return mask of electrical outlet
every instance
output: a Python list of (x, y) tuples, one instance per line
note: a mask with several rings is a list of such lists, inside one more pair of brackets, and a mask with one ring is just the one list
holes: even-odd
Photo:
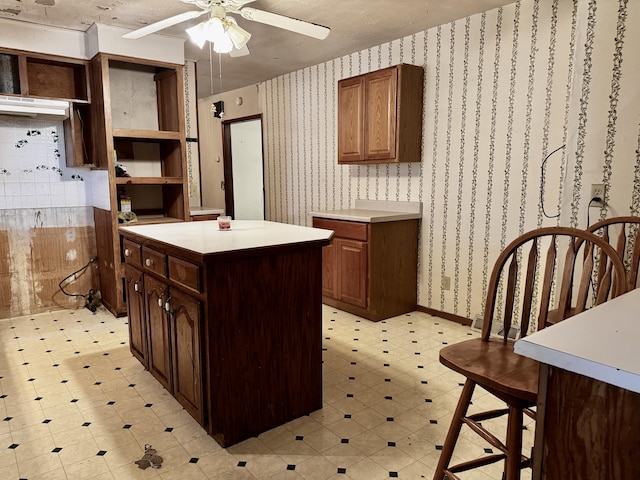
[(594, 198), (600, 198), (602, 202), (604, 198), (604, 185), (602, 184), (591, 184), (590, 200)]
[(443, 290), (450, 290), (451, 284), (451, 278), (448, 276), (443, 276), (442, 279), (442, 286)]

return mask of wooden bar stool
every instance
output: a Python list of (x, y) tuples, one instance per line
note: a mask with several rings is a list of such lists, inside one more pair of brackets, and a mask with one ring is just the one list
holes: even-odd
[(623, 262), (627, 275), (627, 289), (630, 290), (637, 288), (640, 281), (638, 277), (640, 261), (640, 217), (634, 216), (621, 216), (607, 219), (598, 222), (588, 227), (588, 231), (600, 236), (614, 247), (619, 257)]
[[(514, 335), (522, 337), (547, 325), (547, 315), (554, 303), (558, 320), (624, 293), (627, 287), (624, 265), (614, 249), (606, 240), (587, 231), (565, 227), (548, 227), (535, 230), (518, 237), (499, 256), (492, 272), (488, 289), (481, 337), (451, 345), (440, 350), (440, 363), (467, 377), (439, 458), (434, 480), (459, 480), (458, 473), (504, 460), (505, 480), (519, 480), (522, 468), (531, 467), (531, 459), (522, 454), (522, 437), (523, 415), (528, 414), (535, 419), (538, 383), (538, 362), (513, 352)], [(465, 424), (499, 452), (454, 465), (450, 464), (461, 429)], [(476, 385), (481, 387), (505, 403), (505, 408), (471, 414), (467, 414)], [(507, 415), (506, 439), (502, 441), (481, 424), (487, 420), (500, 417)], [(500, 335), (494, 330), (494, 319)]]

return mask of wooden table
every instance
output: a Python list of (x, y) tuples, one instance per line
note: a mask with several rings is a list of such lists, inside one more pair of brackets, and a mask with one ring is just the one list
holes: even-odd
[(517, 341), (515, 352), (540, 361), (540, 385), (538, 395), (538, 415), (534, 451), (534, 480), (574, 480), (640, 479), (640, 464), (637, 460), (637, 450), (640, 445), (640, 288), (619, 297)]

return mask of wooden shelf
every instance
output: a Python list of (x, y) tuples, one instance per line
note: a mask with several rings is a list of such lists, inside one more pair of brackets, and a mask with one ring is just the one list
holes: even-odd
[(119, 224), (119, 226), (131, 226), (147, 224), (170, 223), (182, 222), (185, 220), (178, 218), (159, 215), (138, 215), (136, 221), (124, 224)]
[(118, 128), (113, 130), (113, 137), (116, 138), (130, 139), (145, 140), (181, 140), (181, 132), (169, 131), (141, 130), (143, 129), (122, 129)]
[(185, 179), (178, 177), (151, 177), (147, 178), (143, 177), (117, 177), (115, 183), (118, 185), (182, 185)]

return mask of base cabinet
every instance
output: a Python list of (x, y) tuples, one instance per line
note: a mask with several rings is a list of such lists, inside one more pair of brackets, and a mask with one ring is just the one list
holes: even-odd
[(202, 337), (200, 325), (202, 321), (201, 304), (178, 290), (174, 289), (168, 302), (171, 312), (173, 379), (173, 395), (183, 406), (199, 423), (203, 423), (203, 415), (202, 402), (203, 392), (201, 375), (202, 370), (200, 341)]
[(341, 238), (337, 238), (335, 242), (336, 253), (337, 289), (337, 299), (344, 302), (363, 308), (368, 308), (368, 294), (367, 290), (368, 276), (368, 243), (363, 241)]
[(152, 277), (146, 275), (144, 283), (146, 310), (146, 324), (148, 335), (148, 369), (154, 376), (167, 390), (172, 391), (171, 337), (170, 328), (170, 316), (166, 308), (168, 297), (168, 286)]
[[(131, 351), (140, 361), (221, 446), (227, 447), (322, 408), (322, 348), (321, 263), (322, 247), (328, 240), (247, 250), (235, 253), (207, 256), (128, 233), (122, 229), (130, 324)], [(176, 229), (180, 225), (199, 227), (189, 222), (170, 227)], [(204, 227), (219, 233), (216, 224)]]
[(129, 300), (128, 307), (129, 338), (130, 348), (132, 353), (145, 367), (147, 363), (147, 337), (145, 313), (145, 305), (143, 283), (143, 273), (130, 267), (126, 267), (125, 277), (127, 296)]
[(335, 231), (330, 245), (323, 248), (322, 267), (323, 303), (338, 308), (373, 321), (378, 321), (415, 310), (417, 303), (417, 258), (418, 220), (408, 220), (374, 223), (357, 222), (314, 217), (312, 226)]
[[(130, 346), (132, 353), (149, 371), (181, 404), (198, 422), (203, 423), (204, 417), (202, 406), (203, 391), (201, 377), (201, 342), (202, 303), (163, 281), (126, 264), (125, 269), (128, 314), (129, 313)], [(151, 258), (155, 252), (152, 250), (143, 252), (143, 257)], [(157, 263), (151, 262), (148, 268), (157, 268)]]

